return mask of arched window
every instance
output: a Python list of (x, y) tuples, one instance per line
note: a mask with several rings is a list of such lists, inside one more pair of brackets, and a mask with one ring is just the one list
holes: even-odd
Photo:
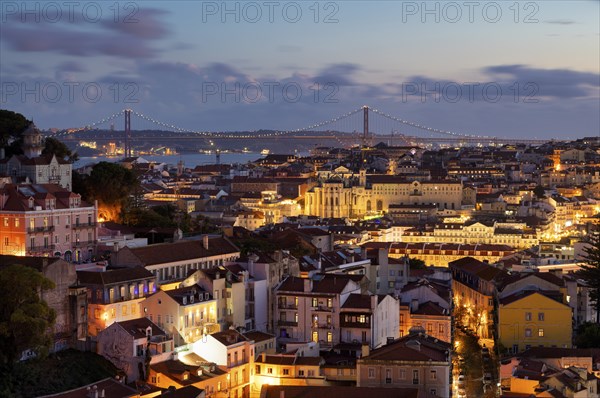
[(366, 211), (368, 212), (372, 210), (371, 203), (371, 201), (369, 200), (367, 200), (366, 205)]
[(377, 211), (382, 211), (383, 209), (383, 204), (382, 200), (378, 200), (377, 203)]

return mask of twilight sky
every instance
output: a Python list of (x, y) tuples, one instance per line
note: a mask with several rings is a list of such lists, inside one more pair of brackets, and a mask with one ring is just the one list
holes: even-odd
[(406, 120), (441, 129), (507, 137), (573, 138), (600, 134), (600, 4), (599, 0), (463, 2), (407, 1), (289, 1), (172, 1), (94, 2), (0, 2), (0, 107), (23, 113), (41, 128), (82, 126), (127, 108), (188, 129), (213, 131), (299, 128), (343, 114), (366, 104)]

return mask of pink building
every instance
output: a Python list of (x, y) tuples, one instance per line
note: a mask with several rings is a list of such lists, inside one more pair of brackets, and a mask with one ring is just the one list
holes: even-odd
[(19, 255), (51, 256), (62, 257), (68, 261), (86, 261), (95, 253), (95, 247), (97, 239), (97, 221), (98, 210), (97, 203), (89, 204), (82, 201), (80, 195), (72, 192), (56, 184), (6, 184), (0, 188), (0, 254)]

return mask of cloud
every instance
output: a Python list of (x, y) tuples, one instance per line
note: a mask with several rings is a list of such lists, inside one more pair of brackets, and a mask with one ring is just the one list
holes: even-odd
[(134, 59), (155, 57), (161, 52), (153, 45), (157, 42), (168, 37), (170, 33), (167, 27), (160, 19), (167, 12), (153, 9), (138, 9), (131, 20), (124, 18), (116, 23), (112, 18), (112, 14), (107, 16), (98, 23), (91, 23), (82, 19), (77, 12), (72, 22), (66, 21), (60, 24), (43, 21), (36, 23), (22, 23), (13, 15), (8, 16), (12, 19), (4, 24), (0, 38), (12, 50), (25, 53), (29, 52), (54, 53), (72, 56), (87, 57), (99, 55)]
[(535, 68), (524, 65), (499, 65), (485, 68), (484, 71), (506, 84), (511, 84), (518, 83), (522, 86), (527, 83), (533, 83), (539, 87), (539, 96), (554, 99), (566, 99), (598, 97), (598, 90), (600, 87), (600, 73), (583, 72), (567, 69), (545, 69)]
[(567, 19), (557, 19), (553, 20), (546, 20), (543, 22), (549, 24), (564, 25), (569, 25), (576, 24), (577, 22), (573, 20)]
[(74, 61), (65, 61), (57, 66), (56, 70), (63, 72), (84, 72), (88, 70), (80, 63), (75, 61)]
[(121, 33), (125, 35), (132, 36), (141, 39), (155, 40), (165, 38), (169, 35), (170, 31), (163, 22), (163, 17), (169, 13), (164, 10), (152, 9), (139, 9), (131, 14), (130, 18), (125, 17), (116, 22), (112, 19), (106, 19), (102, 21), (102, 25), (109, 30)]

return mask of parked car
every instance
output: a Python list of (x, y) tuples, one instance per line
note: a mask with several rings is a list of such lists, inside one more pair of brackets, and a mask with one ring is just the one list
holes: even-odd
[(491, 373), (485, 373), (483, 379), (484, 384), (491, 384), (492, 380), (492, 378)]

